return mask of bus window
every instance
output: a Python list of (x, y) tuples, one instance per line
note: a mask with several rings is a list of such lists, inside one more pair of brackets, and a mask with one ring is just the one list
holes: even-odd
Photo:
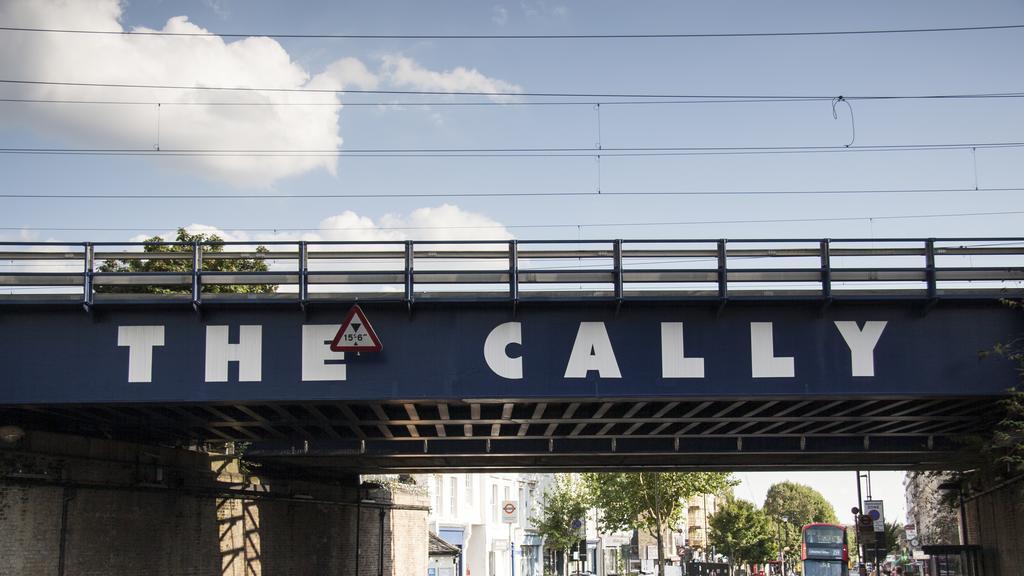
[(848, 576), (849, 572), (847, 565), (849, 559), (847, 541), (846, 528), (840, 525), (822, 524), (809, 524), (802, 527), (801, 558), (803, 562), (803, 576)]

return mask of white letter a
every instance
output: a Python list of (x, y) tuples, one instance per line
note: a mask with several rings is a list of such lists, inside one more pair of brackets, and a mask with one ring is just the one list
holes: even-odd
[(600, 378), (622, 378), (619, 369), (605, 326), (603, 322), (581, 322), (565, 372), (565, 378), (586, 378), (588, 371), (597, 371)]

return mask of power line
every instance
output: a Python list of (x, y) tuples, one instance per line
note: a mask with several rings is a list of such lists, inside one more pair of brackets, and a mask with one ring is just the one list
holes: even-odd
[[(525, 92), (507, 91), (470, 91), (404, 90), (334, 89), (229, 86), (152, 84), (55, 81), (0, 79), (0, 84), (11, 84), (139, 89), (220, 91), (241, 91), (297, 93), (346, 94), (459, 96), (593, 98), (648, 99), (700, 99), (733, 100), (759, 99), (764, 100), (833, 100), (836, 95), (759, 95), (693, 94), (616, 93)], [(861, 95), (843, 96), (845, 100), (907, 100), (960, 99), (1024, 98), (1024, 91), (1007, 92), (898, 95)]]
[(422, 193), (355, 193), (351, 194), (315, 193), (283, 194), (279, 193), (257, 194), (78, 194), (62, 193), (50, 194), (28, 193), (0, 193), (0, 198), (33, 199), (112, 199), (123, 200), (190, 199), (237, 199), (241, 200), (272, 199), (364, 199), (387, 198), (455, 198), (550, 197), (573, 197), (586, 196), (593, 197), (664, 196), (760, 196), (783, 195), (851, 195), (874, 194), (893, 195), (904, 194), (973, 193), (1024, 192), (1024, 187), (998, 187), (994, 188), (927, 188), (905, 189), (835, 190), (738, 190), (716, 191), (649, 191), (627, 192), (590, 191), (582, 192), (456, 192)]
[(556, 106), (593, 106), (599, 104), (603, 106), (631, 106), (706, 104), (730, 104), (816, 102), (823, 101), (819, 98), (720, 99), (649, 100), (557, 101), (492, 101), (456, 102), (447, 101), (363, 102), (294, 102), (278, 101), (274, 102), (260, 101), (187, 101), (181, 102), (126, 100), (52, 99), (30, 98), (0, 98), (0, 102), (13, 103), (97, 105), (176, 106), (250, 106), (255, 107), (292, 106), (297, 107), (308, 106), (351, 107), (356, 106), (367, 107), (503, 107)]
[(152, 157), (399, 157), (426, 158), (449, 157), (456, 158), (479, 157), (595, 157), (734, 155), (896, 152), (1024, 148), (1024, 142), (976, 142), (967, 143), (905, 144), (853, 146), (785, 146), (711, 147), (705, 146), (683, 147), (614, 147), (590, 148), (570, 147), (468, 148), (360, 148), (338, 149), (217, 149), (83, 148), (0, 148), (0, 155), (54, 155)]
[(246, 33), (182, 32), (69, 29), (22, 27), (0, 27), (0, 31), (90, 35), (157, 37), (243, 38), (252, 37), (262, 37), (286, 39), (399, 40), (585, 40), (662, 39), (740, 38), (842, 36), (906, 34), (1012, 30), (1024, 29), (1024, 24), (971, 26), (841, 30), (819, 31), (737, 32), (713, 33), (623, 33), (601, 34), (500, 34), (496, 35), (474, 34), (379, 34), (357, 33), (322, 34), (280, 33)]
[[(355, 232), (427, 230), (516, 229), (589, 228), (616, 227), (644, 227), (733, 224), (784, 223), (796, 223), (886, 220), (1003, 216), (1024, 214), (1023, 211), (1006, 211), (908, 214), (789, 218), (666, 221), (581, 223), (467, 225), (455, 226), (385, 226), (366, 229), (337, 228), (287, 227), (245, 227), (215, 226), (214, 228), (227, 232), (306, 232), (310, 231), (331, 232)], [(133, 228), (73, 227), (0, 227), (1, 231), (78, 232), (135, 232), (153, 230), (173, 230), (176, 226), (154, 226)]]

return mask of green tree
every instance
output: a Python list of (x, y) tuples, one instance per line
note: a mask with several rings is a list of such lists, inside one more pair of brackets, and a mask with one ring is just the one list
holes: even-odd
[(811, 523), (826, 523), (837, 524), (838, 520), (833, 507), (819, 492), (808, 486), (788, 481), (784, 481), (771, 486), (766, 495), (763, 510), (775, 523), (781, 547), (788, 547), (787, 562), (795, 561), (798, 556), (800, 544), (800, 533), (802, 526)]
[(563, 551), (564, 557), (568, 558), (570, 548), (580, 540), (580, 532), (572, 527), (573, 521), (585, 519), (588, 508), (588, 498), (582, 483), (569, 474), (557, 474), (551, 489), (545, 490), (538, 516), (531, 519), (538, 533), (545, 538), (546, 545), (554, 549)]
[(729, 474), (704, 472), (696, 473), (673, 473), (652, 472), (648, 473), (584, 473), (584, 483), (595, 507), (601, 511), (600, 522), (602, 529), (609, 532), (633, 529), (644, 530), (656, 539), (658, 551), (658, 575), (664, 576), (664, 547), (665, 529), (673, 527), (678, 523), (690, 497), (699, 494), (721, 494), (735, 484)]
[[(903, 526), (896, 522), (886, 522), (884, 530), (881, 540), (877, 540), (877, 532), (875, 542), (865, 547), (864, 560), (872, 563), (883, 560), (890, 554), (897, 554), (903, 547), (905, 540), (905, 532)], [(859, 547), (859, 543), (853, 538), (849, 544), (851, 548), (851, 556), (854, 547)], [(850, 530), (850, 537), (855, 536), (857, 530)]]
[(761, 563), (774, 559), (777, 555), (776, 533), (771, 520), (763, 511), (757, 509), (753, 503), (738, 499), (729, 499), (710, 519), (709, 541), (719, 550), (724, 552), (728, 557), (731, 565)]
[[(178, 228), (175, 241), (183, 244), (159, 244), (165, 241), (159, 235), (146, 239), (143, 252), (155, 257), (142, 259), (113, 259), (104, 261), (97, 267), (98, 272), (144, 273), (180, 273), (191, 274), (193, 265), (191, 243), (205, 243), (202, 247), (203, 256), (223, 253), (223, 239), (216, 235), (202, 233), (190, 234), (183, 228)], [(262, 257), (221, 259), (217, 258), (202, 258), (202, 272), (266, 272), (269, 268)], [(99, 293), (132, 293), (187, 294), (191, 292), (191, 286), (183, 285), (100, 285), (95, 289)], [(204, 284), (204, 293), (273, 293), (277, 286), (268, 284), (239, 285)], [(255, 251), (261, 255), (270, 252), (265, 246), (258, 246)], [(172, 256), (181, 254), (180, 258)]]
[(905, 540), (905, 530), (901, 523), (894, 522), (885, 522), (884, 537), (884, 544), (885, 554), (889, 554), (897, 552), (902, 548), (902, 544)]

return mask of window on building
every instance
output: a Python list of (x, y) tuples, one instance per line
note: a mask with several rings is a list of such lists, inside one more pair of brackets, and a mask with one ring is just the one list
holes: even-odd
[(497, 484), (492, 484), (491, 499), (491, 506), (490, 504), (492, 521), (496, 523), (499, 520), (498, 515), (498, 488)]
[(510, 500), (510, 487), (505, 485), (504, 490), (504, 500)]
[(471, 474), (465, 474), (465, 486), (466, 500), (472, 509), (473, 503), (473, 482), (474, 476)]
[(450, 512), (451, 516), (457, 516), (458, 512), (458, 505), (457, 488), (456, 477), (449, 477), (449, 482), (450, 492), (449, 496)]
[(529, 514), (529, 504), (526, 500), (524, 486), (519, 486), (519, 505), (520, 511), (517, 519), (520, 525), (526, 525), (525, 519)]
[(434, 514), (439, 515), (442, 513), (443, 493), (443, 486), (442, 477), (439, 475), (435, 475), (434, 478)]

